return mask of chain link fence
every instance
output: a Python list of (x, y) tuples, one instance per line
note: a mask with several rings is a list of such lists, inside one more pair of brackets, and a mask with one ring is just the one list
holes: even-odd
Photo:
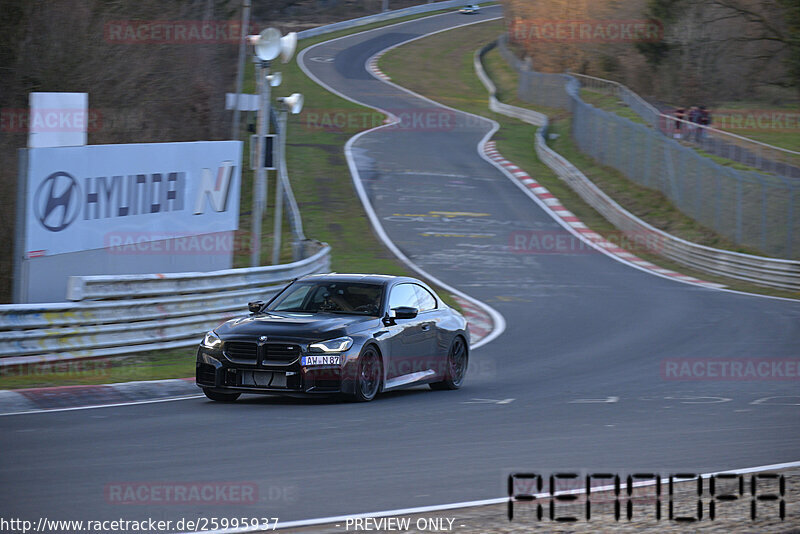
[(536, 106), (564, 109), (572, 113), (572, 136), (580, 150), (602, 164), (615, 168), (637, 184), (660, 191), (682, 212), (737, 244), (779, 258), (800, 258), (800, 179), (734, 168), (720, 164), (666, 136), (658, 129), (650, 128), (587, 104), (580, 97), (580, 82), (571, 75), (538, 73), (517, 62), (513, 62), (519, 73), (519, 97)]

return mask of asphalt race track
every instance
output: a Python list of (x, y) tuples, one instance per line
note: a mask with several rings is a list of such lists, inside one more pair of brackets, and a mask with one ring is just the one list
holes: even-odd
[[(431, 392), (427, 387), (385, 395), (368, 405), (281, 398), (244, 398), (232, 405), (199, 399), (85, 410), (0, 417), (0, 517), (64, 519), (278, 517), (283, 521), (502, 497), (505, 493), (505, 475), (514, 470), (646, 470), (662, 472), (718, 471), (800, 460), (800, 393), (797, 380), (665, 380), (662, 362), (690, 358), (733, 359), (796, 359), (800, 345), (800, 303), (713, 290), (662, 279), (585, 249), (567, 253), (513, 253), (508, 246), (513, 231), (563, 232), (558, 225), (513, 183), (478, 154), (476, 147), (492, 126), (489, 121), (445, 111), (372, 77), (363, 67), (369, 57), (390, 45), (457, 24), (501, 15), (497, 7), (471, 18), (450, 13), (312, 46), (300, 59), (316, 78), (353, 100), (400, 115), (413, 112), (445, 116), (440, 125), (385, 128), (362, 135), (352, 145), (352, 154), (366, 192), (389, 237), (421, 268), (498, 310), (508, 323), (503, 336), (473, 352), (467, 384), (458, 392)], [(201, 503), (120, 505), (108, 489), (132, 482), (174, 484), (211, 481), (255, 484), (255, 503)]]

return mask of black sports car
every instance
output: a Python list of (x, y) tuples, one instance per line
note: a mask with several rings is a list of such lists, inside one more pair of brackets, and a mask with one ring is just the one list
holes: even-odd
[(458, 389), (462, 384), (468, 365), (469, 331), (464, 317), (444, 303), (427, 284), (413, 278), (378, 275), (328, 274), (309, 276), (293, 281), (268, 302), (249, 302), (250, 315), (230, 320), (205, 335), (197, 353), (196, 382), (208, 398), (218, 401), (233, 401), (243, 393), (276, 394), (345, 394), (358, 401), (371, 401), (380, 391), (428, 383), (432, 389)]

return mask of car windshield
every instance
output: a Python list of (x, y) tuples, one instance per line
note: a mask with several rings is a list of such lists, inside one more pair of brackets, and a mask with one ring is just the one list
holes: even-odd
[(294, 284), (269, 305), (268, 311), (279, 312), (321, 312), (340, 313), (379, 316), (381, 302), (383, 294), (383, 286), (375, 284), (335, 281), (307, 281)]

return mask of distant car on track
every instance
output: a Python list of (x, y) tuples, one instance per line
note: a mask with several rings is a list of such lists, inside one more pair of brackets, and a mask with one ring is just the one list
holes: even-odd
[(293, 281), (268, 302), (249, 302), (250, 315), (230, 320), (206, 334), (197, 352), (196, 382), (208, 398), (217, 401), (235, 401), (242, 393), (273, 394), (344, 394), (357, 401), (369, 401), (382, 391), (428, 383), (432, 389), (458, 389), (462, 385), (468, 364), (469, 334), (466, 321), (462, 315), (445, 304), (428, 285), (414, 278), (381, 275), (328, 274), (307, 276)]
[(473, 4), (471, 5), (467, 5), (459, 9), (459, 13), (464, 14), (476, 14), (480, 12), (480, 8), (477, 4)]

